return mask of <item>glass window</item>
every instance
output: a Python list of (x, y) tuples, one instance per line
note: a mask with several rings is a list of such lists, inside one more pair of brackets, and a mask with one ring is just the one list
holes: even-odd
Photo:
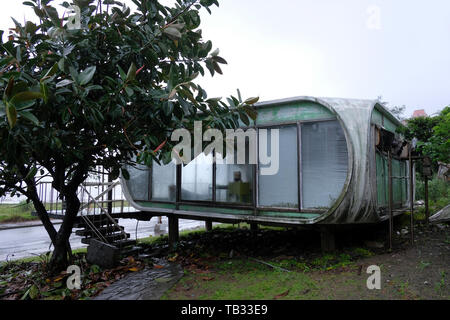
[[(275, 128), (279, 130), (279, 171), (274, 175), (261, 175), (261, 168), (267, 167), (271, 166), (260, 164), (258, 180), (259, 186), (259, 206), (286, 208), (298, 208), (298, 164), (297, 141), (297, 126), (284, 126), (286, 127)], [(272, 129), (267, 129), (267, 154), (270, 158), (272, 149), (271, 140)]]
[(152, 200), (161, 201), (176, 202), (176, 163), (171, 161), (168, 165), (159, 164), (153, 160), (152, 173)]
[[(234, 153), (234, 164), (226, 164), (228, 158), (222, 160), (221, 155), (217, 153), (216, 176), (216, 201), (221, 202), (238, 203), (253, 204), (253, 165), (248, 164), (249, 162), (249, 145), (247, 142), (246, 147), (246, 157), (245, 164), (237, 164), (237, 152)], [(223, 160), (223, 164), (219, 163)]]
[(212, 154), (206, 155), (202, 153), (188, 164), (182, 168), (181, 198), (184, 200), (197, 201), (195, 200), (212, 201), (212, 182), (213, 178), (212, 171)]
[(348, 156), (346, 140), (344, 133), (338, 121), (326, 121), (324, 122), (318, 122), (302, 124), (301, 131), (301, 146), (302, 202), (302, 208), (329, 208), (336, 201), (340, 194), (344, 185), (347, 176), (348, 164)]
[(149, 196), (149, 183), (150, 171), (148, 167), (140, 164), (136, 164), (135, 166), (128, 166), (126, 168), (130, 175), (130, 179), (126, 182), (131, 196), (135, 200), (139, 200), (144, 201), (148, 200)]

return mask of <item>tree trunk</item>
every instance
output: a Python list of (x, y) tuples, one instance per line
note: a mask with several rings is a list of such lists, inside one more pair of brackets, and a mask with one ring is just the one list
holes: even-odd
[(30, 191), (30, 195), (29, 196), (32, 201), (35, 208), (37, 214), (48, 234), (53, 244), (55, 244), (57, 233), (57, 232), (49, 218), (48, 213), (44, 205), (41, 200), (40, 200), (35, 188), (31, 187), (32, 188), (29, 187)]
[(60, 228), (57, 233), (55, 242), (54, 243), (54, 250), (50, 262), (50, 269), (51, 273), (55, 274), (65, 270), (71, 262), (72, 254), (69, 239), (72, 233), (73, 226), (76, 221), (77, 216), (80, 206), (80, 202), (75, 192), (64, 195), (66, 200), (67, 205), (65, 214)]

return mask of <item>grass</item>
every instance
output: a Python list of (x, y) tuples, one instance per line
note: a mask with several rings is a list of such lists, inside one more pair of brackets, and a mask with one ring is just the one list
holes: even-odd
[[(17, 204), (0, 204), (0, 223), (9, 223), (40, 220), (37, 216), (32, 216), (31, 213), (35, 211), (34, 207), (32, 203), (26, 203), (26, 201), (23, 201)], [(45, 203), (46, 210), (55, 210), (62, 211), (62, 203)], [(121, 201), (116, 201), (112, 203), (114, 208), (121, 207)], [(124, 207), (129, 206), (128, 202), (124, 201)], [(94, 205), (91, 205), (90, 208), (94, 208)], [(107, 204), (104, 204), (105, 209)]]
[[(436, 177), (438, 176), (433, 176), (433, 178), (429, 180), (428, 186), (429, 204), (429, 212), (430, 216), (432, 215), (450, 203), (450, 183)], [(425, 193), (424, 182), (420, 175), (417, 175), (416, 184), (416, 199), (425, 199)], [(425, 206), (420, 206), (422, 207), (417, 208), (414, 215), (416, 220), (422, 221), (426, 219), (425, 210)]]
[(38, 220), (38, 218), (31, 215), (31, 212), (35, 210), (32, 204), (27, 204), (26, 202), (22, 202), (18, 204), (0, 204), (0, 223), (17, 222), (27, 221)]
[(194, 272), (188, 272), (180, 282), (178, 287), (183, 289), (180, 291), (171, 291), (170, 296), (166, 294), (162, 299), (187, 299), (192, 298), (183, 291), (189, 291), (191, 287), (197, 287), (195, 299), (234, 300), (251, 299), (251, 300), (284, 299), (313, 299), (317, 297), (317, 291), (319, 288), (316, 282), (305, 273), (289, 272), (280, 271), (250, 260), (234, 259), (234, 260), (218, 263), (214, 265), (215, 272), (214, 277), (208, 277), (208, 274), (197, 274)]
[[(34, 262), (40, 262), (44, 261), (48, 259), (49, 260), (51, 256), (51, 252), (49, 252), (38, 255), (34, 255), (32, 256), (10, 261), (5, 263), (19, 264), (23, 263)], [(87, 252), (87, 248), (78, 248), (80, 249), (76, 249), (72, 250), (72, 254), (74, 255)]]

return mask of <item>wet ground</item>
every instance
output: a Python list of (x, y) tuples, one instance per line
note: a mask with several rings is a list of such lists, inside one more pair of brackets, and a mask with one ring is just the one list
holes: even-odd
[[(22, 225), (29, 225), (29, 223), (10, 224), (11, 229), (3, 229), (0, 224), (0, 262), (18, 259), (35, 255), (39, 255), (49, 251), (51, 242), (45, 229), (42, 225), (35, 225), (30, 227), (19, 227)], [(161, 231), (155, 230), (155, 226), (158, 222), (157, 218), (147, 221), (139, 221), (131, 219), (120, 219), (119, 224), (125, 227), (125, 231), (131, 235), (131, 239), (138, 239), (161, 234), (167, 233), (167, 226), (168, 222), (166, 217), (162, 217), (162, 222)], [(189, 220), (180, 220), (179, 225), (181, 230), (188, 230), (203, 226), (205, 222)], [(72, 248), (75, 249), (86, 247), (86, 245), (81, 243), (81, 237), (72, 234), (70, 239)], [(58, 229), (61, 225), (56, 223), (55, 228)], [(36, 224), (36, 222), (31, 223)]]
[(153, 267), (147, 267), (143, 270), (137, 273), (131, 273), (108, 287), (100, 294), (92, 300), (159, 300), (163, 295), (169, 289), (183, 277), (183, 270), (179, 264), (169, 262), (163, 259), (155, 259)]

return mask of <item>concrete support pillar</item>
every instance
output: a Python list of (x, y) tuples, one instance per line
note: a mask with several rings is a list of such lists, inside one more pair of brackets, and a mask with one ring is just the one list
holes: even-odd
[(168, 216), (169, 230), (168, 229), (169, 244), (172, 248), (178, 242), (179, 238), (179, 219), (175, 217), (171, 216)]
[(205, 221), (205, 227), (206, 231), (212, 231), (212, 226), (213, 228), (212, 221)]
[(258, 230), (258, 224), (256, 223), (250, 223), (250, 230), (253, 232), (257, 232)]
[(322, 252), (331, 252), (335, 251), (336, 247), (335, 240), (335, 234), (331, 228), (326, 226), (322, 226), (320, 229), (321, 241), (321, 246)]

